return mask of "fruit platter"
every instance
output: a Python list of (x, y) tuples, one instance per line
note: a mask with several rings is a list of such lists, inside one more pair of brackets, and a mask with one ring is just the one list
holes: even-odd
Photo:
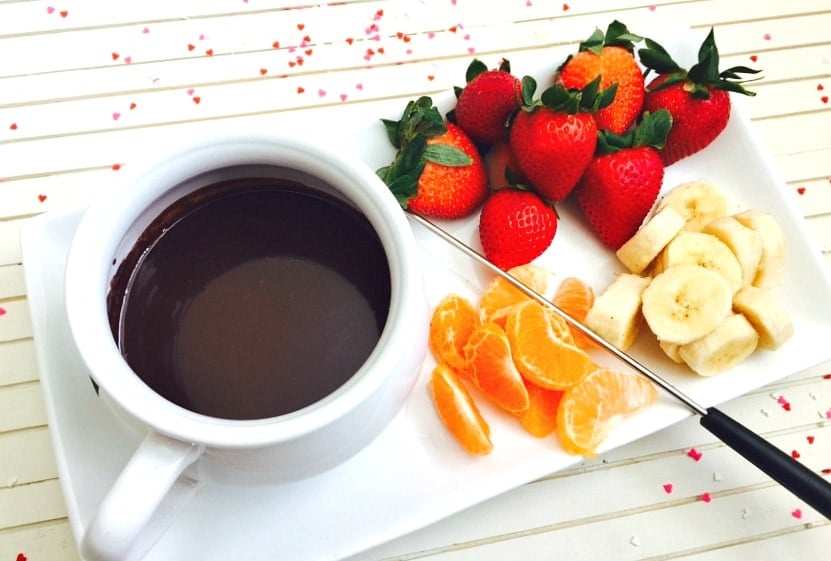
[[(534, 307), (518, 300), (487, 271), (414, 222), (422, 259), (425, 288), (434, 310), (434, 342), (408, 403), (385, 432), (358, 455), (329, 472), (305, 480), (270, 487), (242, 488), (205, 482), (146, 559), (193, 558), (293, 558), (311, 560), (344, 558), (425, 526), (509, 490), (665, 428), (689, 416), (692, 411), (660, 392), (612, 357)], [(502, 189), (479, 189), (460, 215), (433, 214), (432, 221), (503, 268), (541, 289), (608, 339), (705, 406), (718, 404), (827, 359), (830, 353), (815, 342), (831, 336), (830, 278), (798, 211), (782, 189), (783, 182), (742, 111), (742, 95), (731, 92), (732, 108), (721, 132), (704, 147), (669, 164), (652, 143), (667, 145), (671, 133), (660, 118), (637, 137), (642, 146), (619, 149), (648, 153), (643, 167), (662, 168), (661, 178), (648, 203), (639, 203), (640, 219), (617, 225), (618, 210), (589, 211), (590, 203), (550, 185), (544, 198), (535, 189), (513, 189), (507, 183), (535, 184), (532, 167), (494, 174), (506, 180)], [(84, 368), (65, 337), (59, 270), (80, 213), (74, 211), (32, 222), (26, 256), (49, 255), (49, 259), (26, 259), (36, 283), (29, 290), (36, 341), (56, 351), (42, 358), (42, 376), (51, 423), (56, 429), (69, 515), (77, 536), (137, 443), (137, 437), (111, 422), (107, 412), (88, 390)], [(433, 109), (443, 119), (458, 106), (455, 91), (433, 92), (428, 103), (397, 99), (315, 111), (319, 122), (338, 122), (328, 141), (346, 148), (377, 171), (392, 165), (401, 148), (389, 138), (408, 108)], [(754, 289), (735, 305), (735, 284), (751, 276), (731, 245), (742, 245), (738, 234), (770, 217), (781, 234), (783, 263), (770, 248), (770, 261), (761, 266), (762, 233), (757, 235), (754, 281), (762, 270), (771, 275), (776, 304), (759, 304)], [(514, 196), (533, 197), (532, 214), (548, 233), (539, 245), (503, 246), (501, 233), (489, 241), (482, 225), (491, 202)], [(510, 56), (511, 73), (534, 80), (530, 103), (538, 108), (564, 60), (578, 53), (577, 45), (554, 48), (548, 60), (521, 53)], [(711, 283), (718, 305), (700, 302), (694, 329), (671, 322), (674, 312), (662, 295), (683, 293), (702, 282)], [(652, 38), (686, 69), (694, 67), (703, 37), (667, 27)], [(683, 215), (688, 200), (712, 204), (735, 223), (710, 225), (705, 243), (697, 237), (671, 248), (688, 224), (708, 207)], [(577, 376), (569, 369), (554, 379), (531, 358), (541, 333), (553, 333), (546, 344), (579, 365)], [(616, 322), (602, 316), (603, 307), (624, 311), (638, 293), (636, 312), (642, 314), (646, 289), (668, 270), (664, 285), (655, 285), (652, 317)], [(731, 252), (724, 273), (691, 271), (696, 255), (724, 245)], [(744, 308), (767, 328), (764, 333), (733, 319), (724, 334), (699, 342)], [(447, 335), (464, 316), (478, 323), (484, 314), (491, 320), (471, 329), (464, 341)], [(602, 111), (604, 86), (589, 81), (585, 108)], [(402, 202), (412, 196), (413, 181), (394, 182), (389, 170), (380, 172)], [(595, 160), (596, 144), (577, 171), (569, 172), (573, 190)], [(284, 127), (311, 131), (307, 115), (283, 115)], [(614, 413), (604, 418), (596, 408), (600, 394), (616, 395)], [(530, 360), (513, 362), (512, 379), (493, 366), (515, 352)], [(486, 69), (500, 69), (502, 58), (481, 56)], [(457, 157), (455, 150), (431, 149), (436, 159)], [(608, 139), (611, 145), (627, 141), (622, 128)], [(598, 188), (606, 186), (606, 174), (598, 163)], [(638, 110), (627, 127), (635, 131), (642, 110)], [(494, 215), (511, 214), (513, 201)], [(614, 35), (647, 34), (633, 25), (631, 31)], [(237, 537), (215, 541), (217, 534)], [(102, 455), (100, 442), (111, 444)]]

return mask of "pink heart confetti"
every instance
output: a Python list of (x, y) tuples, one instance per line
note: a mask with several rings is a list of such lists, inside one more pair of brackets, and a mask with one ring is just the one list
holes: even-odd
[(340, 96), (341, 101), (346, 101), (347, 97), (347, 94), (343, 93), (344, 94), (340, 94), (339, 98)]
[(194, 90), (195, 89), (191, 88), (187, 90), (187, 94), (190, 96), (192, 96), (194, 94)]
[(701, 459), (703, 454), (700, 452), (695, 449), (697, 448), (692, 448), (688, 451), (687, 456), (691, 458), (695, 461), (697, 462)]
[(358, 90), (363, 90), (363, 84), (361, 83), (359, 83), (355, 85), (355, 88)]
[(54, 13), (55, 9), (54, 7), (50, 6), (46, 8), (46, 10), (48, 14), (50, 14)]
[(649, 10), (654, 12), (656, 10), (657, 6), (655, 5), (652, 5), (648, 6), (648, 8)]
[(763, 35), (764, 40), (768, 41), (772, 39), (772, 37), (770, 33), (767, 33)]
[(126, 56), (124, 59), (124, 63), (127, 64), (131, 64), (132, 60), (131, 56)]
[(826, 411), (825, 416), (826, 419), (831, 419), (831, 408), (830, 408)]
[(148, 27), (144, 27), (142, 30), (143, 35), (144, 34), (146, 34), (150, 33), (150, 29)]
[(798, 509), (794, 509), (791, 513), (792, 516), (797, 519), (801, 519), (802, 517), (802, 513), (801, 509), (797, 508)]
[(0, 307), (0, 316), (5, 315), (7, 312), (6, 308)]
[(669, 483), (665, 484), (663, 486), (664, 491), (668, 494), (671, 494), (673, 490), (673, 484)]
[(705, 492), (705, 493), (701, 495), (700, 500), (706, 503), (710, 503), (712, 501), (712, 497), (710, 493), (709, 492)]
[(318, 96), (321, 97), (322, 97), (326, 96), (326, 91), (322, 89), (319, 89), (318, 92)]
[(118, 112), (113, 112), (112, 117), (113, 120), (117, 121), (121, 116), (122, 115)]

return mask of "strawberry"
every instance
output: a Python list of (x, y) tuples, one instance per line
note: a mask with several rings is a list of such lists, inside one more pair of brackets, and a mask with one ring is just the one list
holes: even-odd
[(505, 140), (501, 140), (493, 145), (484, 156), (486, 166), (491, 190), (499, 190), (514, 185), (528, 183), (522, 176), (509, 142)]
[(396, 157), (390, 165), (381, 168), (376, 172), (396, 197), (401, 206), (423, 216), (437, 218), (458, 218), (469, 215), (479, 207), (489, 193), (487, 176), (484, 163), (473, 141), (458, 126), (445, 121), (429, 97), (423, 96), (417, 100), (409, 102), (399, 121), (383, 120), (389, 140), (398, 150)]
[(568, 90), (560, 84), (556, 84), (542, 93), (539, 101), (532, 98), (536, 85), (532, 78), (526, 76), (523, 80), (523, 109), (517, 113), (510, 127), (509, 140), (520, 171), (534, 189), (543, 197), (553, 202), (558, 202), (566, 198), (578, 181), (593, 156), (597, 140), (597, 127), (590, 112), (606, 106), (614, 97), (614, 87), (598, 96), (600, 78), (596, 78), (582, 90)]
[(729, 91), (752, 96), (756, 94), (747, 90), (741, 85), (749, 80), (741, 80), (741, 74), (756, 74), (760, 71), (739, 65), (719, 72), (719, 56), (712, 28), (699, 49), (697, 63), (688, 70), (681, 68), (670, 56), (662, 46), (650, 40), (646, 40), (647, 47), (638, 51), (641, 62), (648, 70), (655, 70), (659, 75), (647, 85), (643, 110), (653, 112), (666, 108), (673, 116), (673, 125), (665, 146), (660, 153), (666, 166), (702, 150), (713, 142), (727, 125), (731, 110)]
[(522, 100), (520, 80), (510, 73), (510, 63), (504, 58), (497, 70), (488, 70), (480, 60), (474, 59), (468, 67), (466, 75), (466, 87), (456, 88), (457, 104), (449, 118), (454, 121), (476, 142), (484, 146), (489, 146), (506, 136), (508, 118), (519, 106)]
[(658, 152), (663, 145), (673, 122), (668, 111), (660, 110), (654, 114), (646, 113), (637, 128), (623, 136), (603, 131), (598, 142), (598, 153), (589, 165), (574, 192), (578, 204), (595, 233), (609, 247), (616, 250), (637, 231), (659, 195), (664, 175), (664, 166)]
[(635, 43), (641, 41), (641, 37), (630, 33), (625, 25), (616, 20), (609, 25), (605, 34), (599, 28), (585, 41), (580, 43), (578, 53), (568, 58), (559, 69), (557, 80), (567, 88), (580, 89), (601, 75), (600, 89), (605, 90), (617, 84), (617, 91), (613, 102), (596, 113), (595, 118), (599, 128), (609, 130), (617, 134), (623, 134), (634, 124), (641, 112), (644, 96), (644, 78), (640, 68), (633, 54)]
[(479, 225), (479, 234), (485, 257), (500, 268), (507, 270), (516, 266), (528, 263), (540, 255), (549, 247), (556, 233), (558, 217), (554, 209), (533, 192), (511, 188), (507, 188), (496, 192), (487, 199), (481, 211)]

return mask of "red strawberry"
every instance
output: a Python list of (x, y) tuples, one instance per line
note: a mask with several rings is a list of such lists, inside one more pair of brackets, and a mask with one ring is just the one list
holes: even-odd
[(615, 19), (609, 26), (605, 34), (599, 28), (585, 41), (580, 43), (578, 53), (568, 58), (559, 70), (558, 81), (567, 88), (580, 89), (601, 75), (600, 89), (604, 90), (616, 86), (617, 89), (614, 100), (610, 105), (598, 111), (595, 116), (598, 127), (619, 134), (625, 133), (635, 122), (640, 114), (644, 98), (644, 76), (633, 54), (635, 43), (641, 41), (641, 37), (630, 33), (625, 25)]
[(510, 188), (499, 191), (490, 196), (483, 206), (480, 216), (479, 229), (480, 240), (486, 257), (493, 263), (504, 270), (530, 262), (541, 254), (549, 247), (556, 233), (558, 219), (554, 209), (533, 192)]
[(760, 71), (737, 65), (719, 73), (719, 56), (712, 28), (699, 49), (698, 62), (687, 71), (675, 63), (665, 49), (653, 41), (646, 39), (647, 48), (638, 51), (641, 62), (649, 69), (657, 71), (659, 75), (648, 84), (643, 110), (653, 112), (666, 108), (673, 116), (673, 126), (667, 139), (666, 145), (660, 153), (666, 166), (702, 150), (714, 141), (727, 125), (731, 110), (730, 91), (746, 95), (756, 95), (742, 87), (741, 74), (755, 74)]
[(536, 86), (534, 80), (526, 76), (523, 80), (523, 110), (518, 112), (511, 125), (509, 135), (510, 143), (520, 170), (533, 188), (543, 197), (556, 203), (566, 198), (580, 178), (593, 155), (597, 140), (597, 127), (590, 112), (607, 105), (614, 97), (614, 89), (607, 90), (605, 94), (598, 95), (600, 79), (596, 79), (580, 91), (568, 90), (558, 83), (543, 92), (539, 100), (531, 99)]
[(506, 136), (508, 118), (519, 106), (522, 100), (520, 80), (510, 73), (510, 63), (504, 59), (497, 70), (488, 70), (480, 60), (474, 58), (467, 70), (466, 76), (467, 84), (463, 89), (456, 88), (457, 104), (452, 114), (455, 121), (475, 142), (488, 146)]
[(608, 132), (601, 133), (597, 155), (589, 165), (574, 193), (578, 204), (592, 228), (605, 245), (616, 250), (637, 231), (659, 195), (664, 175), (664, 167), (657, 149), (662, 146), (672, 125), (671, 117), (665, 109), (653, 114), (645, 113), (639, 126), (622, 137)]
[(492, 146), (484, 157), (491, 190), (499, 190), (517, 184), (523, 184), (528, 183), (522, 176), (509, 142), (502, 140)]
[(489, 193), (486, 170), (482, 159), (471, 139), (458, 126), (445, 121), (428, 96), (409, 103), (399, 121), (383, 120), (389, 140), (399, 151), (390, 165), (377, 170), (378, 175), (388, 186), (403, 207), (423, 216), (438, 218), (458, 218), (471, 214), (482, 203)]

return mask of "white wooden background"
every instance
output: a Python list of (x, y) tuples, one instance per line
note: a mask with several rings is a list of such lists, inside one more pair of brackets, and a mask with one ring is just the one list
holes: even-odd
[[(623, 22), (652, 11), (700, 30), (714, 25), (725, 63), (763, 67), (765, 78), (754, 86), (759, 95), (746, 103), (757, 131), (787, 178), (787, 196), (796, 199), (829, 264), (831, 259), (831, 1), (819, 0), (737, 2), (726, 0), (567, 0), (429, 0), (320, 2), (237, 0), (115, 2), (100, 0), (0, 0), (0, 561), (77, 560), (62, 500), (38, 380), (18, 240), (20, 226), (40, 213), (88, 201), (143, 149), (218, 128), (266, 122), (286, 111), (442, 92), (458, 84), (473, 53), (484, 58), (534, 52), (582, 39), (587, 29), (618, 16)], [(575, 469), (529, 485), (356, 558), (365, 561), (384, 559), (482, 560), (587, 559), (783, 560), (829, 558), (831, 525), (710, 437), (691, 420)], [(729, 402), (722, 408), (816, 469), (831, 470), (831, 422), (821, 414), (831, 407), (830, 362)], [(793, 409), (786, 413), (776, 402), (777, 395), (787, 395)], [(699, 462), (687, 456), (692, 447), (704, 454)]]

